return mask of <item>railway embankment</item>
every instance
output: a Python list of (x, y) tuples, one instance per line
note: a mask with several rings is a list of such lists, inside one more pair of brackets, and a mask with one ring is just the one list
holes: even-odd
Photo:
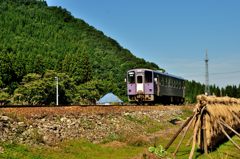
[(64, 140), (70, 140), (79, 138), (83, 138), (95, 143), (99, 143), (110, 142), (114, 140), (123, 141), (129, 144), (142, 144), (151, 142), (151, 134), (172, 125), (170, 121), (181, 117), (183, 112), (179, 107), (175, 108), (165, 107), (159, 107), (155, 108), (149, 107), (148, 108), (144, 107), (133, 108), (129, 107), (121, 108), (102, 108), (97, 107), (95, 108), (35, 108), (16, 109), (18, 108), (0, 110), (0, 141), (3, 142), (18, 143), (34, 145), (46, 145), (53, 146)]

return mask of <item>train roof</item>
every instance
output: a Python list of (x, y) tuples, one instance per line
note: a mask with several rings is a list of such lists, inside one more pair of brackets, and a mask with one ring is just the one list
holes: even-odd
[(127, 72), (132, 71), (140, 70), (149, 71), (153, 71), (155, 73), (160, 74), (166, 76), (173, 77), (171, 78), (176, 78), (182, 80), (186, 80), (184, 78), (177, 76), (167, 73), (162, 72), (158, 70), (154, 70), (143, 68), (135, 68), (137, 69), (132, 69)]

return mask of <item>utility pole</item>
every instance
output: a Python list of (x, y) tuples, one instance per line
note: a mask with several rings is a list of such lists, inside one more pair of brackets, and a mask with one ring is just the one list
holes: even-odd
[(55, 77), (56, 83), (56, 104), (58, 107), (58, 96), (59, 98), (58, 91), (58, 77)]
[(208, 51), (206, 48), (205, 66), (205, 95), (208, 95), (206, 96), (210, 95), (209, 83), (209, 79), (208, 64), (208, 60), (209, 62), (208, 55)]

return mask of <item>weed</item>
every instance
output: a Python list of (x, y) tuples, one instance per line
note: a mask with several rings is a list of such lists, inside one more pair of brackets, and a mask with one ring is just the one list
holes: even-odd
[(144, 119), (140, 119), (132, 115), (128, 114), (129, 115), (125, 115), (125, 118), (130, 121), (140, 124), (143, 124), (141, 125), (146, 124), (146, 121)]
[(193, 114), (193, 110), (187, 109), (183, 109), (182, 112), (183, 113), (179, 116), (180, 118), (185, 120), (185, 119), (189, 117)]
[(44, 143), (43, 136), (43, 135), (39, 133), (37, 128), (33, 128), (35, 129), (32, 129), (31, 134), (30, 134), (33, 141), (35, 141), (37, 143)]
[(149, 145), (150, 141), (146, 136), (139, 136), (130, 138), (129, 139), (127, 142), (129, 145), (133, 146), (137, 146), (137, 147)]
[(148, 133), (153, 133), (158, 131), (164, 128), (165, 127), (165, 123), (161, 123), (150, 118), (151, 117), (146, 116), (146, 115), (141, 117), (140, 119), (140, 117), (136, 117), (132, 115), (128, 114), (129, 115), (125, 115), (125, 118), (128, 120), (137, 124), (139, 124), (143, 126), (144, 126), (145, 131)]
[(167, 156), (167, 151), (164, 150), (163, 146), (160, 145), (156, 147), (149, 147), (148, 150), (149, 152), (153, 153), (158, 157), (163, 157)]
[(114, 141), (119, 140), (123, 137), (120, 136), (120, 134), (114, 133), (110, 133), (103, 141), (102, 143), (104, 143), (102, 144)]

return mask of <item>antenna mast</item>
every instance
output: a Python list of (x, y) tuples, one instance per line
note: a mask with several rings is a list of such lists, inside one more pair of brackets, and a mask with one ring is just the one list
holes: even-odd
[(208, 64), (208, 60), (209, 62), (208, 55), (208, 51), (206, 48), (206, 52), (205, 65), (205, 95), (210, 95), (209, 83), (209, 79)]

